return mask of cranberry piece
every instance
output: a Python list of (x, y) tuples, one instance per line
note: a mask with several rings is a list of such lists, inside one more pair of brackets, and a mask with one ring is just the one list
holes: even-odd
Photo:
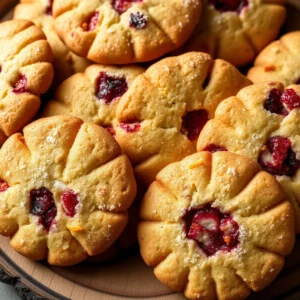
[(99, 12), (95, 12), (92, 16), (91, 15), (89, 19), (86, 24), (85, 22), (83, 26), (83, 27), (85, 31), (94, 31), (97, 26), (99, 19)]
[(45, 11), (47, 15), (53, 16), (52, 15), (52, 9), (54, 0), (49, 0), (49, 2), (47, 6)]
[(219, 215), (216, 211), (216, 210), (209, 208), (211, 209), (204, 210), (195, 214), (193, 218), (192, 223), (198, 224), (199, 225), (203, 228), (211, 232), (217, 233), (219, 229), (220, 225), (220, 222)]
[(218, 10), (222, 12), (233, 11), (240, 13), (243, 9), (244, 8), (248, 6), (248, 0), (209, 0), (209, 3), (214, 6), (216, 10)]
[(182, 128), (181, 132), (187, 136), (189, 140), (193, 141), (196, 140), (199, 136), (202, 129), (208, 120), (208, 115), (206, 111), (204, 110), (199, 110), (195, 111), (189, 112), (183, 117)]
[(285, 104), (291, 110), (300, 106), (300, 96), (295, 92), (296, 91), (292, 89), (288, 89), (282, 94), (281, 98), (281, 102)]
[(27, 84), (27, 79), (25, 75), (21, 75), (18, 81), (17, 81), (13, 90), (14, 93), (19, 94), (27, 92), (26, 86)]
[(270, 92), (267, 99), (264, 104), (264, 108), (272, 113), (274, 113), (286, 116), (288, 113), (281, 102), (281, 98), (282, 94), (280, 90), (273, 88)]
[(296, 159), (296, 154), (291, 147), (291, 143), (289, 139), (284, 137), (277, 136), (269, 139), (263, 149), (259, 156), (258, 162), (260, 163), (263, 169), (270, 173), (274, 175), (279, 175), (294, 176), (300, 166), (300, 161)]
[(113, 8), (120, 14), (121, 14), (127, 11), (132, 5), (132, 3), (138, 2), (142, 2), (142, 0), (113, 0)]
[(140, 123), (136, 122), (138, 123), (120, 123), (120, 127), (124, 130), (130, 133), (132, 133), (137, 132), (140, 128), (141, 127)]
[(7, 182), (3, 181), (5, 180), (0, 179), (0, 192), (4, 192), (5, 191), (10, 187)]
[(239, 233), (239, 227), (237, 223), (231, 218), (233, 217), (228, 217), (226, 218), (221, 220), (220, 230), (222, 231), (222, 235), (223, 239), (227, 245), (232, 247), (236, 246), (238, 242), (237, 238)]
[(53, 220), (55, 219), (57, 212), (57, 208), (55, 206), (50, 209), (51, 210), (46, 211), (43, 217), (43, 223), (46, 229), (49, 230), (51, 226), (52, 225), (54, 224)]
[(130, 27), (138, 29), (142, 29), (146, 27), (148, 22), (147, 19), (147, 17), (143, 14), (139, 12), (135, 12), (137, 13), (131, 13), (129, 19), (129, 23)]
[(61, 196), (61, 197), (63, 208), (67, 216), (72, 217), (76, 214), (78, 205), (79, 203), (78, 194), (71, 190), (66, 190)]
[(110, 104), (113, 100), (117, 99), (123, 95), (128, 89), (128, 86), (125, 78), (123, 77), (119, 77), (111, 75), (105, 72), (101, 72), (96, 80), (96, 97), (99, 99), (103, 100), (105, 104)]
[(107, 131), (114, 137), (115, 137), (115, 133), (116, 135), (114, 128), (111, 126), (106, 126), (104, 127), (106, 130)]
[(203, 150), (203, 151), (207, 151), (213, 153), (220, 151), (229, 151), (225, 148), (214, 144), (210, 144), (206, 146)]

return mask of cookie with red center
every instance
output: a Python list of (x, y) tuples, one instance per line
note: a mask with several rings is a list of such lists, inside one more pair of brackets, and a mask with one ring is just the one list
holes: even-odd
[(254, 67), (250, 69), (247, 76), (255, 83), (267, 81), (271, 81), (275, 80), (281, 82), (285, 85), (300, 84), (300, 61), (299, 57), (300, 45), (300, 31), (294, 31), (296, 32), (291, 32), (282, 36), (280, 39), (273, 42), (260, 52), (256, 59), (254, 63)]
[(136, 194), (136, 185), (131, 165), (127, 157), (121, 153), (120, 147), (107, 131), (99, 126), (92, 123), (85, 123), (80, 119), (69, 116), (57, 116), (38, 120), (24, 127), (24, 136), (19, 133), (13, 135), (5, 142), (0, 151), (0, 176), (1, 180), (0, 191), (0, 234), (11, 237), (10, 245), (19, 253), (33, 260), (47, 259), (48, 263), (55, 265), (64, 266), (78, 263), (89, 257), (102, 253), (112, 245), (122, 232), (125, 227), (128, 218), (127, 211)]
[(66, 80), (55, 90), (55, 100), (49, 101), (46, 105), (42, 113), (45, 117), (65, 114), (74, 116), (82, 119), (88, 122), (93, 122), (103, 127), (113, 136), (115, 136), (116, 116), (116, 112), (121, 96), (128, 90), (134, 79), (145, 70), (137, 66), (125, 66), (119, 67), (115, 66), (93, 65), (86, 69), (85, 73), (77, 73)]
[(196, 145), (199, 134), (208, 119), (213, 118), (215, 109), (219, 103), (227, 97), (235, 95), (241, 89), (251, 83), (231, 65), (223, 60), (213, 60), (209, 54), (192, 52), (176, 57), (166, 58), (152, 65), (147, 71), (136, 78), (121, 99), (117, 109), (117, 119), (119, 124), (116, 129), (116, 139), (134, 164), (136, 176), (146, 185), (150, 184), (161, 169), (170, 163), (177, 161), (196, 151)]
[(41, 104), (40, 95), (46, 92), (52, 83), (53, 73), (53, 68), (51, 64), (52, 58), (52, 53), (49, 45), (43, 32), (31, 22), (22, 20), (16, 20), (0, 23), (0, 29), (1, 34), (0, 39), (0, 89), (1, 91), (0, 100), (1, 111), (0, 116), (0, 145), (2, 145), (6, 139), (14, 133), (20, 130), (34, 118)]
[(79, 72), (83, 72), (90, 63), (87, 59), (79, 57), (69, 50), (61, 40), (57, 34), (54, 27), (54, 21), (52, 15), (53, 0), (21, 0), (19, 4), (15, 7), (14, 14), (14, 19), (24, 19), (29, 20), (35, 23), (37, 27), (41, 28), (45, 34), (53, 52), (53, 64), (55, 73), (54, 84), (56, 85), (72, 75)]
[(300, 116), (300, 87), (297, 85), (292, 85), (284, 89), (283, 85), (275, 82), (252, 85), (241, 90), (236, 97), (232, 97), (227, 99), (220, 104), (216, 110), (215, 118), (207, 123), (203, 129), (199, 138), (197, 147), (198, 151), (209, 150), (210, 145), (214, 144), (219, 147), (224, 148), (228, 151), (247, 156), (257, 161), (264, 170), (275, 176), (285, 190), (291, 203), (294, 207), (296, 218), (296, 231), (300, 231), (300, 134), (300, 130), (298, 124), (298, 120)]
[(180, 51), (201, 51), (206, 52), (214, 56), (214, 58), (221, 58), (231, 63), (236, 66), (241, 66), (246, 65), (253, 61), (257, 55), (262, 49), (276, 38), (285, 18), (284, 0), (271, 0), (267, 1), (261, 0), (204, 0), (203, 7), (203, 14), (192, 36)]
[(178, 292), (184, 291), (186, 297), (190, 299), (244, 299), (253, 291), (259, 291), (273, 281), (283, 267), (285, 255), (289, 254), (294, 246), (295, 236), (295, 223), (293, 209), (280, 185), (273, 176), (262, 170), (258, 163), (246, 157), (223, 151), (212, 154), (208, 152), (200, 152), (187, 157), (181, 161), (169, 165), (160, 172), (146, 193), (141, 205), (140, 216), (142, 220), (138, 226), (138, 236), (141, 254), (146, 264), (154, 268), (154, 273), (161, 282)]
[(202, 4), (202, 1), (198, 0), (189, 1), (183, 0), (170, 1), (126, 0), (55, 0), (53, 7), (53, 15), (55, 19), (55, 23), (56, 31), (64, 42), (72, 51), (81, 56), (102, 64), (128, 64), (136, 62), (144, 62), (156, 59), (177, 48), (183, 44), (192, 33), (200, 17)]

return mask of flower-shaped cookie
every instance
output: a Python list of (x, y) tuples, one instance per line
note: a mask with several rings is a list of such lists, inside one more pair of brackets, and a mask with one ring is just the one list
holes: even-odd
[(300, 84), (300, 59), (299, 55), (300, 49), (300, 31), (294, 31), (296, 32), (291, 32), (281, 37), (280, 40), (275, 41), (266, 47), (257, 57), (254, 64), (254, 67), (250, 69), (247, 76), (255, 83), (266, 81), (271, 81), (275, 80), (280, 82), (287, 86), (293, 84)]
[(74, 116), (82, 119), (87, 122), (93, 122), (104, 127), (114, 136), (115, 134), (115, 128), (117, 123), (116, 118), (116, 111), (120, 98), (128, 89), (134, 79), (145, 70), (137, 66), (122, 66), (124, 67), (110, 66), (92, 65), (86, 69), (85, 73), (78, 73), (67, 79), (56, 89), (55, 96), (55, 100), (49, 101), (43, 111), (42, 115), (46, 117), (65, 114)]
[(262, 171), (256, 162), (245, 157), (227, 152), (212, 153), (202, 152), (191, 155), (180, 162), (171, 164), (161, 171), (147, 192), (143, 200), (140, 213), (143, 220), (139, 225), (138, 234), (142, 257), (149, 266), (155, 267), (154, 272), (158, 279), (176, 291), (184, 291), (187, 298), (194, 299), (245, 299), (251, 290), (256, 291), (263, 289), (278, 275), (284, 263), (284, 256), (290, 253), (293, 247), (295, 238), (295, 228), (293, 211), (289, 202), (285, 200), (285, 194), (275, 178), (266, 172)]
[(127, 222), (127, 210), (135, 197), (136, 186), (131, 165), (127, 157), (121, 154), (120, 147), (106, 130), (92, 123), (84, 123), (79, 119), (67, 116), (59, 116), (50, 118), (39, 119), (24, 128), (24, 136), (18, 133), (10, 137), (0, 150), (0, 176), (1, 180), (0, 191), (0, 234), (11, 237), (10, 245), (19, 253), (31, 259), (38, 260), (46, 258), (50, 264), (63, 266), (75, 264), (83, 260), (89, 255), (96, 255), (108, 249), (122, 232)]
[(23, 19), (30, 20), (43, 30), (52, 49), (53, 55), (53, 64), (55, 72), (55, 76), (54, 81), (56, 85), (61, 82), (75, 73), (83, 72), (90, 63), (87, 59), (79, 57), (70, 51), (60, 39), (57, 34), (54, 27), (54, 21), (52, 15), (52, 6), (53, 0), (21, 0), (21, 3), (17, 5), (14, 11), (14, 19)]
[(31, 121), (36, 114), (40, 106), (40, 95), (46, 92), (50, 86), (53, 78), (52, 55), (51, 49), (42, 31), (29, 21), (19, 20), (4, 22), (0, 24), (0, 105), (0, 144), (1, 146), (7, 137), (20, 130), (29, 122)]
[(216, 110), (215, 119), (208, 122), (201, 133), (197, 144), (198, 151), (205, 150), (213, 151), (226, 150), (249, 157), (259, 162), (263, 169), (274, 175), (284, 188), (287, 195), (295, 210), (297, 232), (300, 232), (300, 129), (299, 125), (300, 111), (300, 86), (292, 85), (285, 90), (282, 84), (274, 82), (257, 84), (245, 88), (238, 93), (236, 97), (232, 97), (222, 102)]
[(200, 17), (201, 9), (201, 0), (195, 0), (189, 1), (183, 0), (167, 1), (161, 0), (157, 1), (149, 0), (55, 0), (53, 7), (53, 15), (55, 19), (56, 30), (62, 39), (71, 50), (81, 56), (102, 64), (125, 64), (153, 60), (178, 47), (184, 43), (192, 33)]
[(201, 51), (209, 53), (215, 57), (223, 59), (231, 63), (236, 66), (241, 66), (250, 63), (265, 46), (275, 39), (285, 18), (284, 0), (204, 0), (202, 17), (190, 39), (184, 47), (184, 51)]
[(216, 107), (222, 100), (234, 95), (242, 88), (250, 84), (249, 80), (242, 75), (230, 64), (221, 60), (212, 61), (211, 55), (193, 52), (176, 57), (166, 58), (153, 65), (143, 74), (137, 77), (120, 101), (117, 110), (117, 117), (119, 124), (116, 130), (116, 139), (135, 166), (135, 171), (138, 178), (147, 185), (154, 181), (156, 175), (160, 170), (171, 162), (178, 161), (190, 154), (196, 152), (196, 144), (200, 131), (209, 118), (213, 118)]

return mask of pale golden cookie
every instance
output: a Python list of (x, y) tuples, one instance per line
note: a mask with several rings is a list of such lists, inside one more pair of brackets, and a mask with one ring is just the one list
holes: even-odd
[(262, 168), (274, 175), (281, 184), (294, 208), (296, 217), (296, 230), (300, 233), (300, 129), (299, 125), (300, 111), (300, 86), (296, 85), (289, 86), (285, 90), (282, 84), (274, 82), (251, 85), (241, 90), (236, 97), (228, 98), (219, 105), (216, 111), (215, 118), (209, 121), (203, 129), (199, 138), (197, 147), (198, 151), (205, 150), (213, 151), (226, 150), (249, 157), (259, 162)]
[(295, 237), (295, 229), (293, 210), (282, 189), (273, 176), (261, 170), (256, 162), (245, 157), (227, 152), (212, 153), (202, 152), (191, 155), (180, 162), (171, 164), (160, 172), (143, 199), (140, 215), (143, 220), (138, 226), (138, 235), (142, 257), (148, 265), (154, 267), (154, 273), (159, 280), (178, 292), (183, 291), (188, 299), (245, 299), (252, 291), (258, 291), (266, 287), (278, 274), (284, 265), (284, 256), (290, 253), (294, 245)]
[(200, 132), (208, 118), (213, 118), (216, 107), (223, 100), (230, 96), (235, 95), (242, 88), (251, 83), (247, 78), (240, 74), (236, 68), (222, 60), (213, 60), (209, 54), (192, 52), (176, 57), (166, 58), (153, 65), (144, 73), (137, 77), (121, 99), (117, 109), (117, 117), (119, 124), (116, 128), (116, 138), (123, 150), (129, 157), (133, 164), (137, 178), (147, 185), (154, 181), (157, 173), (164, 167), (172, 162), (178, 161), (190, 154), (196, 152), (196, 143)]
[(0, 234), (11, 237), (10, 245), (17, 251), (28, 258), (35, 260), (47, 259), (49, 264), (64, 266), (78, 263), (90, 256), (100, 254), (110, 247), (123, 231), (127, 221), (127, 210), (131, 204), (136, 194), (136, 185), (131, 165), (127, 157), (121, 153), (121, 149), (114, 139), (101, 127), (92, 123), (84, 123), (79, 119), (68, 116), (59, 116), (50, 118), (39, 119), (24, 128), (24, 136), (18, 133), (9, 138), (0, 150)]
[(135, 62), (143, 62), (155, 59), (178, 47), (184, 43), (192, 33), (200, 17), (201, 9), (202, 5), (200, 0), (171, 0), (167, 1), (159, 0), (54, 0), (53, 13), (55, 20), (56, 29), (61, 38), (72, 51), (81, 56), (102, 64), (127, 64)]

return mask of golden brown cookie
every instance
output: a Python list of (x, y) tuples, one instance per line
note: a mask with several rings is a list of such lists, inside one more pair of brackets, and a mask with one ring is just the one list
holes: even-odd
[(0, 176), (1, 180), (0, 191), (0, 234), (11, 237), (10, 245), (17, 251), (28, 258), (35, 260), (47, 259), (49, 264), (64, 266), (75, 264), (87, 258), (87, 255), (96, 255), (103, 252), (112, 245), (122, 232), (127, 222), (127, 210), (131, 204), (136, 194), (136, 185), (131, 165), (127, 157), (121, 153), (121, 149), (114, 139), (101, 127), (92, 123), (84, 123), (79, 119), (68, 116), (58, 116), (50, 118), (39, 119), (24, 128), (24, 136), (18, 133), (9, 138), (0, 150)]
[(160, 172), (143, 199), (140, 215), (143, 220), (138, 226), (138, 235), (142, 257), (148, 265), (154, 267), (154, 273), (159, 280), (177, 292), (184, 291), (186, 297), (192, 299), (245, 299), (252, 291), (258, 291), (264, 288), (278, 275), (284, 264), (284, 256), (290, 253), (293, 247), (295, 238), (295, 229), (293, 210), (282, 189), (273, 176), (261, 170), (256, 162), (245, 157), (227, 152), (212, 153), (202, 152), (191, 155), (180, 162), (171, 164)]
[(281, 184), (294, 208), (296, 217), (296, 230), (300, 233), (300, 130), (299, 126), (300, 110), (300, 86), (294, 85), (290, 86), (285, 89), (282, 84), (274, 82), (251, 85), (241, 90), (236, 97), (228, 98), (219, 105), (216, 111), (215, 118), (209, 121), (203, 129), (199, 138), (197, 147), (198, 151), (207, 150), (212, 152), (226, 150), (252, 158), (260, 164), (264, 170), (274, 175)]
[(43, 30), (52, 49), (53, 53), (53, 64), (55, 72), (55, 76), (54, 81), (56, 85), (75, 73), (82, 72), (91, 64), (87, 59), (79, 57), (70, 51), (60, 39), (57, 34), (54, 27), (54, 23), (52, 15), (52, 4), (53, 0), (21, 0), (21, 3), (16, 6), (14, 12), (14, 19), (25, 19), (30, 20)]
[(284, 84), (285, 86), (293, 84), (300, 84), (300, 60), (299, 56), (300, 48), (300, 31), (294, 31), (296, 32), (291, 32), (281, 37), (280, 40), (275, 41), (266, 47), (257, 57), (254, 64), (254, 67), (250, 69), (247, 76), (255, 83), (266, 81), (271, 81), (275, 80), (280, 82)]
[(275, 39), (285, 18), (284, 0), (204, 0), (203, 7), (203, 14), (192, 36), (184, 47), (183, 51), (201, 51), (209, 53), (215, 58), (221, 58), (237, 66), (245, 65), (253, 61), (257, 54), (268, 44)]
[(124, 151), (133, 163), (137, 178), (147, 185), (154, 181), (157, 173), (164, 167), (172, 162), (178, 161), (190, 154), (196, 152), (196, 144), (200, 131), (208, 119), (213, 118), (216, 107), (224, 99), (235, 94), (242, 88), (250, 84), (250, 81), (238, 72), (235, 67), (222, 60), (214, 60), (207, 54), (194, 52), (185, 54), (181, 56), (164, 59), (153, 65), (144, 73), (137, 77), (121, 99), (117, 109), (117, 117), (119, 124), (116, 128), (116, 138)]
[(72, 51), (81, 56), (102, 64), (127, 64), (135, 62), (141, 62), (153, 60), (182, 45), (192, 33), (199, 19), (202, 5), (200, 0), (173, 0), (169, 1), (137, 0), (55, 0), (53, 7), (53, 13), (55, 20), (56, 29), (61, 38)]
[(43, 32), (32, 23), (28, 21), (19, 20), (4, 22), (0, 24), (0, 100), (0, 146), (11, 135), (20, 130), (34, 118), (40, 106), (40, 95), (46, 92), (50, 86), (53, 78), (52, 55), (51, 49)]

